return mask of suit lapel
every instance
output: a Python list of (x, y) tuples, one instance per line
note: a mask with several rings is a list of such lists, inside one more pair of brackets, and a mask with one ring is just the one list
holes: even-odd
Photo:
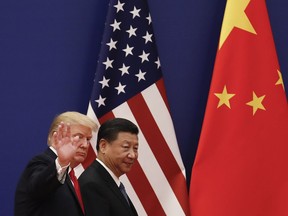
[(121, 192), (118, 187), (114, 180), (105, 168), (96, 160), (97, 165), (97, 169), (99, 169), (102, 176), (102, 177), (106, 183), (106, 184), (111, 190), (118, 198), (126, 203), (127, 203)]
[(116, 196), (119, 200), (120, 199), (123, 204), (130, 211), (136, 212), (135, 208), (128, 195), (130, 206), (129, 205), (114, 180), (105, 168), (96, 160), (95, 162), (96, 168), (100, 170), (101, 175), (105, 181), (107, 185)]

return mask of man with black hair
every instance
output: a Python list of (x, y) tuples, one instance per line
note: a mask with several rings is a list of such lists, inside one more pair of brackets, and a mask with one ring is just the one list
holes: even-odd
[(129, 120), (121, 118), (114, 118), (103, 123), (100, 127), (98, 133), (96, 149), (97, 149), (97, 159), (84, 171), (79, 179), (85, 210), (86, 216), (138, 216), (137, 212), (133, 204), (126, 193), (123, 185), (120, 181), (119, 177), (131, 170), (133, 163), (138, 159), (138, 133), (139, 131), (137, 126)]

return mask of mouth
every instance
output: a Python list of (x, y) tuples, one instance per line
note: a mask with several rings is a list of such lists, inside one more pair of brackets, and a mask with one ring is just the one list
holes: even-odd
[(134, 163), (135, 162), (123, 162), (128, 166), (132, 166)]
[(86, 153), (82, 152), (77, 152), (76, 154), (77, 156), (86, 157)]

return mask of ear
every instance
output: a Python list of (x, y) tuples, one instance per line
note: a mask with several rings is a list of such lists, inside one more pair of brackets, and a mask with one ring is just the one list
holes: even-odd
[(56, 150), (58, 147), (57, 133), (55, 130), (48, 138), (48, 146), (51, 146), (55, 148)]
[(105, 153), (107, 149), (108, 143), (105, 139), (101, 139), (99, 143), (99, 150), (102, 154), (106, 154)]

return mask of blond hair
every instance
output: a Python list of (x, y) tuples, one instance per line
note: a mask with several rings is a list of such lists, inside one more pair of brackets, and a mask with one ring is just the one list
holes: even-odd
[(49, 130), (48, 137), (47, 141), (49, 146), (51, 145), (51, 138), (54, 132), (57, 131), (58, 125), (62, 122), (67, 123), (71, 125), (80, 125), (88, 127), (93, 131), (96, 132), (98, 128), (97, 124), (89, 117), (88, 116), (78, 112), (74, 111), (68, 111), (66, 112), (65, 112), (56, 116), (52, 122), (52, 123)]

